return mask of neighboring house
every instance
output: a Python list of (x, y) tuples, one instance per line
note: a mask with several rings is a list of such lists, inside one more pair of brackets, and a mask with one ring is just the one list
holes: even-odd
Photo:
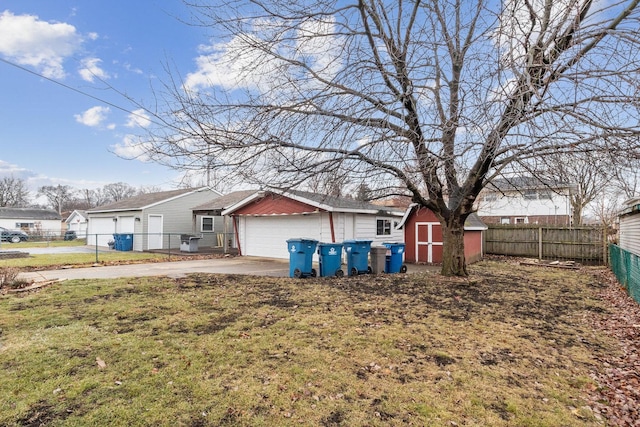
[(618, 245), (619, 247), (640, 257), (640, 198), (636, 198), (625, 201), (625, 207), (619, 216), (619, 241)]
[(285, 192), (275, 191), (256, 191), (223, 211), (222, 215), (232, 216), (240, 254), (245, 255), (288, 259), (289, 255), (286, 240), (294, 238), (308, 238), (327, 243), (340, 243), (348, 239), (371, 240), (373, 245), (385, 242), (403, 242), (403, 232), (397, 227), (405, 211), (387, 208), (353, 200), (294, 190)]
[(113, 233), (133, 234), (133, 250), (140, 251), (156, 249), (179, 248), (181, 243), (180, 234), (192, 234), (196, 232), (192, 215), (192, 207), (206, 202), (222, 194), (208, 187), (192, 189), (184, 189), (144, 194), (126, 199), (107, 205), (87, 210), (88, 219), (87, 240), (87, 245), (107, 246), (109, 241), (113, 240)]
[[(404, 228), (405, 250), (405, 262), (412, 263), (441, 263), (443, 258), (443, 238), (441, 224), (435, 214), (429, 209), (412, 204), (407, 210), (399, 226)], [(488, 228), (476, 214), (471, 214), (467, 219), (464, 226), (464, 234), (465, 256), (467, 263), (472, 263), (481, 260), (483, 256), (483, 232)]]
[(21, 230), (32, 236), (40, 236), (47, 237), (58, 236), (62, 235), (61, 218), (57, 211), (48, 209), (2, 207), (0, 210), (0, 226), (9, 229), (16, 229)]
[(500, 178), (493, 181), (481, 192), (476, 206), (478, 215), (485, 224), (535, 224), (568, 226), (572, 224), (572, 218), (570, 198), (571, 191), (576, 186), (570, 184), (545, 182), (533, 177), (515, 177), (513, 178)]
[(75, 231), (78, 238), (86, 238), (87, 232), (88, 220), (88, 216), (86, 210), (75, 210), (66, 218), (65, 222), (68, 230)]
[(231, 218), (227, 216), (221, 216), (223, 211), (250, 196), (254, 194), (257, 190), (244, 190), (234, 192), (221, 196), (196, 207), (192, 208), (195, 228), (201, 238), (199, 242), (199, 247), (222, 247), (225, 254), (232, 250), (238, 247)]

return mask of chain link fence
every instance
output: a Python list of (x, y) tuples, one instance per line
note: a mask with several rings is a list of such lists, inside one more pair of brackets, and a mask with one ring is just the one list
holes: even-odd
[(636, 301), (640, 303), (640, 257), (619, 247), (619, 246), (612, 244), (609, 247), (609, 257), (610, 267), (619, 282), (624, 286), (631, 297)]

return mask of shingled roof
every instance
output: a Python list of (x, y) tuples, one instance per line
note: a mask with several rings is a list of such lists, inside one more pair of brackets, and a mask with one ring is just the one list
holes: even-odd
[(143, 194), (125, 199), (121, 200), (117, 202), (101, 206), (88, 210), (89, 213), (110, 212), (117, 211), (140, 210), (150, 207), (158, 203), (163, 202), (188, 194), (208, 189), (208, 187), (201, 187), (197, 188), (190, 188)]
[[(402, 215), (404, 209), (396, 209), (360, 201), (354, 199), (325, 195), (316, 193), (297, 190), (288, 190), (284, 191), (276, 190), (255, 190), (250, 192), (246, 197), (240, 199), (235, 203), (224, 208), (234, 210), (245, 204), (267, 194), (275, 194), (291, 198), (328, 211), (341, 212), (351, 212), (374, 213), (398, 215)], [(215, 205), (219, 200), (214, 200)], [(226, 214), (231, 212), (223, 212)]]
[(25, 208), (3, 207), (0, 210), (0, 218), (5, 219), (22, 219), (45, 220), (61, 220), (61, 217), (57, 211), (49, 209)]

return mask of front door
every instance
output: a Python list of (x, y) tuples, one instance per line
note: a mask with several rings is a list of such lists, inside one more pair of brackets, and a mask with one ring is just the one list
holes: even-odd
[(442, 262), (443, 253), (442, 231), (440, 222), (420, 222), (416, 224), (416, 257), (418, 262), (435, 263)]
[(148, 250), (157, 249), (162, 249), (163, 245), (163, 219), (162, 215), (148, 215)]

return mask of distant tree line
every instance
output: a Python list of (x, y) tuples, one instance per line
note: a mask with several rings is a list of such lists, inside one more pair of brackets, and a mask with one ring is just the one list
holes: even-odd
[[(52, 185), (39, 187), (34, 195), (29, 190), (25, 180), (9, 176), (0, 179), (0, 207), (40, 207), (54, 209), (60, 214), (65, 211), (84, 210), (115, 202), (141, 194), (162, 191), (159, 187), (135, 187), (122, 182), (107, 184), (100, 188), (94, 189), (78, 189), (68, 185)], [(44, 206), (32, 200), (34, 196), (38, 198), (43, 197), (47, 202)]]

